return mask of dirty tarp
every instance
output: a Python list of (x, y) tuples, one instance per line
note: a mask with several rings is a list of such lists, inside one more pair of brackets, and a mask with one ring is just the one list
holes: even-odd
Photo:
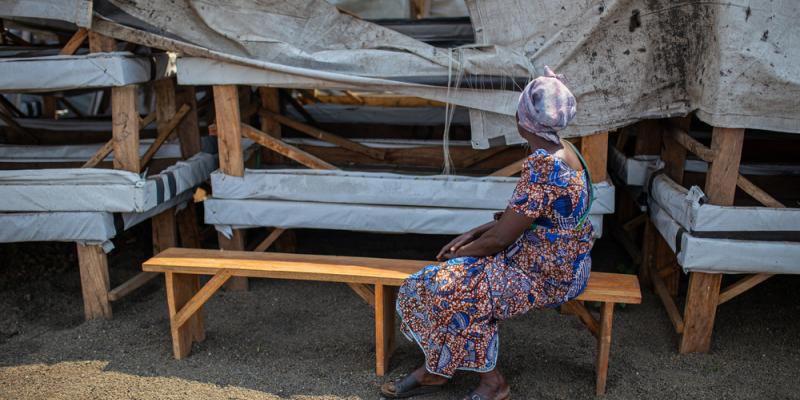
[[(636, 120), (684, 114), (694, 110), (701, 119), (718, 126), (754, 128), (800, 133), (800, 49), (799, 2), (789, 0), (753, 3), (743, 0), (675, 3), (667, 0), (567, 1), (467, 0), (478, 44), (453, 50), (436, 48), (389, 29), (337, 12), (334, 6), (321, 0), (301, 0), (289, 2), (198, 0), (159, 1), (153, 0), (96, 0), (94, 10), (107, 19), (212, 50), (209, 55), (224, 61), (246, 64), (282, 82), (295, 80), (327, 87), (386, 90), (438, 100), (444, 99), (471, 109), (474, 146), (479, 147), (520, 141), (512, 125), (518, 87), (473, 77), (500, 77), (516, 83), (535, 75), (546, 64), (566, 75), (578, 99), (578, 115), (567, 134), (583, 135), (628, 124)], [(464, 87), (451, 90), (418, 83), (431, 81), (446, 85), (462, 79)]]

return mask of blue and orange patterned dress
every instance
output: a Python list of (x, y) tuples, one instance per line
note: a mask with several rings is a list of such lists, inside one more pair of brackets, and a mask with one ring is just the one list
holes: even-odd
[(400, 288), (396, 308), (402, 320), (401, 329), (407, 338), (417, 342), (424, 352), (426, 369), (432, 373), (449, 377), (457, 370), (488, 372), (496, 366), (499, 345), (498, 321), (523, 314), (530, 310), (558, 306), (578, 296), (585, 288), (591, 268), (592, 227), (588, 220), (579, 224), (590, 205), (587, 173), (573, 170), (566, 162), (540, 149), (526, 159), (518, 184), (508, 205), (511, 210), (534, 219), (534, 224), (506, 249), (492, 256), (455, 258), (443, 263), (429, 265), (408, 278)]

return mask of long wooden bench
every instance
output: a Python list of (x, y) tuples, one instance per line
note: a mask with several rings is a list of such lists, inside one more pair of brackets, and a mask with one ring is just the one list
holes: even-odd
[[(165, 273), (167, 298), (175, 358), (180, 359), (188, 356), (193, 342), (202, 342), (205, 337), (202, 306), (230, 277), (249, 277), (323, 281), (374, 285), (375, 334), (376, 340), (376, 372), (380, 377), (385, 374), (394, 345), (395, 321), (395, 298), (397, 289), (408, 276), (431, 263), (426, 261), (314, 255), (170, 248), (143, 263), (143, 271)], [(569, 312), (578, 316), (596, 338), (598, 343), (596, 392), (599, 396), (605, 392), (614, 305), (618, 303), (641, 303), (641, 293), (636, 276), (610, 273), (592, 272), (586, 291), (576, 300), (563, 305)], [(583, 305), (582, 301), (601, 302), (600, 318), (596, 319)], [(200, 286), (199, 275), (212, 276), (204, 286)]]

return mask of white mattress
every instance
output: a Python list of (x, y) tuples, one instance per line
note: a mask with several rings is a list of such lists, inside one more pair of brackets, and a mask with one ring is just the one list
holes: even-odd
[[(27, 162), (36, 163), (59, 162), (86, 162), (103, 144), (57, 145), (50, 145), (46, 146), (40, 145), (16, 145), (0, 144), (0, 163), (20, 163)], [(179, 143), (164, 143), (154, 155), (153, 159), (174, 159), (181, 158), (181, 151)], [(143, 156), (155, 139), (140, 139), (139, 156)], [(113, 161), (113, 153), (106, 157), (103, 161)]]
[[(34, 57), (0, 59), (0, 92), (43, 92), (76, 89), (115, 87), (141, 83), (175, 75), (175, 57), (165, 53), (154, 57), (137, 56), (127, 52), (116, 52), (82, 55)], [(151, 76), (153, 70), (156, 76)]]
[(650, 207), (651, 219), (659, 232), (676, 254), (678, 262), (686, 273), (694, 271), (701, 272), (735, 274), (748, 273), (800, 274), (800, 242), (741, 240), (697, 237), (684, 229), (656, 202), (651, 201)]
[(697, 186), (687, 190), (665, 175), (661, 174), (653, 178), (653, 182), (650, 190), (651, 204), (655, 201), (675, 221), (685, 229), (692, 232), (752, 232), (769, 231), (773, 232), (800, 231), (800, 208), (741, 207), (711, 205), (700, 200), (706, 196)]
[(217, 156), (205, 153), (199, 153), (185, 161), (180, 161), (156, 175), (145, 178), (133, 172), (105, 169), (57, 169), (0, 171), (0, 211), (22, 212), (81, 211), (124, 212), (144, 212), (193, 188), (209, 178), (210, 173), (216, 168)]
[[(353, 204), (268, 200), (230, 200), (211, 198), (204, 202), (206, 224), (215, 225), (217, 230), (229, 236), (232, 228), (276, 227), (345, 230), (392, 233), (447, 234), (459, 234), (492, 220), (493, 214), (499, 209), (479, 209)], [(602, 231), (602, 215), (591, 214), (589, 219), (595, 228), (595, 236), (599, 237)]]
[(116, 235), (113, 214), (100, 212), (49, 212), (47, 213), (0, 213), (0, 242), (8, 243), (15, 242), (50, 241), (101, 243), (108, 241)]
[[(402, 206), (413, 206), (447, 208), (490, 209), (500, 210), (505, 208), (519, 178), (507, 177), (478, 177), (437, 175), (433, 176), (335, 170), (284, 169), (276, 170), (248, 170), (243, 177), (228, 176), (218, 171), (213, 173), (211, 179), (214, 197), (220, 199), (255, 199)], [(601, 182), (594, 185), (595, 200), (590, 213), (595, 214), (609, 214), (614, 212), (614, 186), (608, 182)]]

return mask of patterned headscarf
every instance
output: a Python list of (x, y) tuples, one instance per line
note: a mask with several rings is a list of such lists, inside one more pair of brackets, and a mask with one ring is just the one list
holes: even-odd
[(519, 125), (527, 131), (554, 143), (560, 143), (558, 131), (566, 127), (576, 114), (576, 102), (575, 98), (568, 88), (563, 84), (564, 77), (553, 72), (549, 67), (544, 66), (544, 75), (531, 81), (525, 88), (520, 96), (517, 113)]

